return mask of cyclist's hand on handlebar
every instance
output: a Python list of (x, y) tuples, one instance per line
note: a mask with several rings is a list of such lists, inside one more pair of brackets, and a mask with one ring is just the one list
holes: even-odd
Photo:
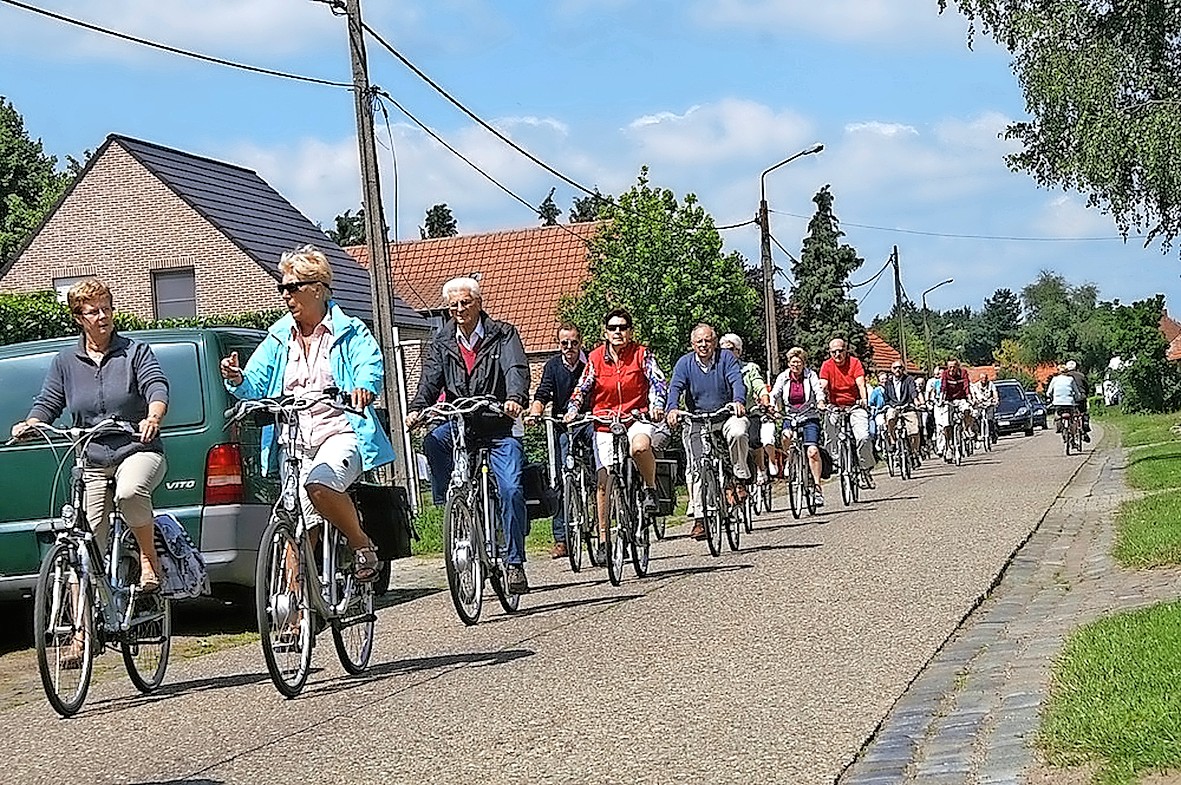
[(657, 421), (663, 420), (665, 414), (663, 409), (659, 408), (653, 408), (650, 413), (652, 420)]
[(11, 434), (12, 440), (19, 440), (30, 436), (36, 431), (28, 421), (21, 421), (12, 425)]
[(419, 411), (412, 411), (407, 413), (404, 419), (404, 425), (407, 430), (413, 429), (419, 422), (421, 415)]
[(504, 403), (502, 408), (504, 413), (506, 416), (514, 419), (518, 417), (524, 409), (517, 401), (509, 400)]
[(733, 409), (735, 416), (742, 417), (746, 415), (746, 408), (744, 403), (737, 401), (733, 402)]
[(138, 427), (138, 432), (139, 440), (143, 443), (149, 442), (160, 434), (159, 420), (148, 417), (139, 422)]
[(674, 408), (668, 411), (666, 415), (666, 420), (671, 427), (676, 427), (679, 417), (680, 411)]
[(219, 364), (220, 371), (223, 378), (237, 384), (241, 383), (243, 379), (242, 371), (240, 367), (237, 351), (233, 351), (228, 357), (222, 359)]
[(351, 394), (351, 402), (352, 408), (359, 410), (364, 410), (374, 399), (374, 394), (369, 390), (362, 387), (358, 387), (353, 390)]

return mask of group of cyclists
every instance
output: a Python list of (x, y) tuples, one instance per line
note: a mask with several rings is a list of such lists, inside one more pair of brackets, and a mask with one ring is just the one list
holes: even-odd
[[(523, 428), (540, 421), (548, 406), (557, 425), (557, 465), (563, 465), (575, 439), (584, 439), (597, 483), (594, 505), (601, 543), (606, 542), (609, 513), (608, 479), (616, 469), (616, 438), (626, 434), (627, 452), (640, 482), (635, 502), (649, 516), (658, 508), (656, 458), (679, 426), (683, 441), (692, 539), (707, 539), (705, 496), (701, 490), (702, 445), (717, 444), (734, 481), (726, 490), (739, 501), (785, 474), (783, 459), (797, 439), (813, 482), (813, 509), (825, 505), (822, 484), (839, 438), (853, 443), (840, 470), (870, 488), (878, 459), (905, 445), (917, 467), (923, 454), (950, 456), (956, 422), (974, 437), (995, 438), (977, 425), (991, 419), (998, 393), (985, 376), (973, 383), (955, 358), (925, 381), (897, 360), (878, 384), (840, 336), (831, 339), (827, 357), (814, 369), (803, 347), (788, 350), (785, 370), (768, 380), (757, 363), (744, 359), (742, 338), (702, 322), (692, 329), (688, 350), (665, 376), (653, 352), (635, 340), (636, 326), (629, 310), (614, 307), (602, 318), (602, 342), (588, 351), (578, 326), (563, 323), (557, 330), (558, 352), (547, 361), (532, 397), (530, 365), (517, 328), (486, 313), (479, 281), (462, 276), (445, 282), (441, 296), (451, 317), (425, 347), (419, 384), (405, 417), (406, 428), (427, 427), (422, 442), (434, 504), (444, 506), (455, 487), (457, 443), (482, 450), (496, 485), (490, 502), (503, 526), (503, 588), (514, 597), (530, 591), (525, 568), (526, 511)], [(392, 461), (395, 453), (372, 408), (386, 370), (378, 344), (363, 322), (344, 313), (332, 298), (332, 270), (324, 254), (310, 245), (282, 255), (278, 292), (287, 310), (243, 365), (236, 352), (220, 360), (226, 390), (238, 399), (309, 400), (262, 434), (263, 469), (298, 488), (298, 509), (311, 528), (327, 522), (342, 535), (352, 555), (345, 562), (358, 585), (374, 581), (382, 567), (348, 492), (362, 474)], [(151, 493), (165, 473), (159, 429), (167, 410), (168, 386), (147, 345), (115, 334), (111, 290), (90, 278), (72, 288), (67, 298), (81, 330), (80, 344), (61, 353), (26, 420), (13, 427), (14, 438), (70, 409), (83, 427), (114, 416), (135, 424), (127, 433), (95, 439), (92, 474), (86, 477), (88, 502), (98, 537), (113, 505), (130, 524), (141, 552), (140, 591), (157, 592), (159, 565), (151, 535)], [(434, 417), (441, 403), (489, 397), (497, 403), (462, 419)], [(1049, 386), (1053, 404), (1078, 389), (1066, 368)], [(564, 504), (553, 520), (554, 558), (566, 556)], [(326, 390), (343, 391), (336, 402), (321, 397)]]

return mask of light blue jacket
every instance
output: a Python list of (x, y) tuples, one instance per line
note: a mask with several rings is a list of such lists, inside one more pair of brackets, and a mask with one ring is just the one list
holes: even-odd
[[(379, 346), (369, 330), (358, 318), (346, 316), (331, 299), (328, 304), (333, 333), (333, 341), (329, 351), (329, 361), (333, 379), (344, 393), (362, 387), (378, 395), (383, 389), (384, 365)], [(237, 386), (226, 380), (226, 389), (240, 399), (275, 398), (282, 396), (288, 349), (294, 318), (288, 313), (272, 325), (262, 343), (257, 347), (243, 370), (243, 382)], [(373, 406), (369, 405), (364, 418), (347, 412), (346, 416), (358, 439), (363, 469), (368, 470), (393, 461), (396, 456), (387, 435), (379, 426)], [(271, 425), (262, 429), (262, 464), (266, 473), (278, 468), (278, 451), (274, 449), (277, 436), (275, 427)]]
[(1046, 389), (1046, 396), (1049, 400), (1049, 404), (1053, 406), (1076, 406), (1077, 394), (1077, 387), (1073, 378), (1066, 374), (1058, 374), (1051, 379)]

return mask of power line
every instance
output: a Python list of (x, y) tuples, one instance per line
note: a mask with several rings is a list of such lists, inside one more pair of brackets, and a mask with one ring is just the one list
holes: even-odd
[[(841, 226), (846, 226), (871, 230), (953, 239), (1032, 242), (1077, 242), (1124, 241), (1124, 238), (1116, 236), (1100, 237), (1035, 237), (992, 235), (982, 235), (947, 233), (880, 226), (840, 221)], [(771, 210), (777, 214), (795, 218), (807, 219), (812, 216)]]
[(69, 17), (24, 3), (19, 0), (0, 0), (0, 2), (77, 27), (173, 54), (249, 72), (316, 84), (353, 90), (350, 84), (284, 72), (236, 62), (199, 53), (160, 43), (103, 27)]
[(888, 259), (887, 260), (880, 270), (873, 276), (869, 279), (861, 283), (848, 285), (847, 288), (851, 290), (876, 282), (890, 265), (892, 260)]

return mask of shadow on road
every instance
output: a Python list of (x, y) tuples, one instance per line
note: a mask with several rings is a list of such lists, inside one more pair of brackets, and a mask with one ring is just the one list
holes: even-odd
[(767, 551), (794, 550), (807, 550), (822, 547), (822, 543), (783, 543), (779, 544), (769, 544), (751, 548), (742, 548), (742, 552), (747, 553), (751, 553)]
[[(265, 671), (254, 673), (230, 674), (169, 683), (166, 676), (165, 681), (157, 690), (149, 694), (113, 697), (97, 701), (88, 705), (85, 713), (89, 716), (95, 715), (100, 716), (114, 714), (129, 710), (140, 710), (144, 705), (156, 703), (177, 696), (217, 689), (227, 689), (255, 684), (269, 680), (269, 676)], [(191, 782), (205, 782), (205, 780), (194, 780)], [(189, 782), (187, 779), (178, 782)]]
[(496, 616), (487, 621), (491, 623), (500, 623), (510, 621), (514, 618), (530, 616), (575, 608), (582, 608), (600, 605), (611, 605), (640, 598), (643, 594), (625, 594), (611, 596), (574, 599), (523, 608), (513, 614)]
[(183, 779), (157, 780), (130, 783), (130, 785), (225, 785), (224, 781), (205, 778), (185, 778)]
[(311, 697), (328, 695), (366, 685), (375, 681), (406, 675), (436, 671), (443, 672), (469, 666), (483, 667), (504, 665), (526, 657), (534, 656), (536, 652), (529, 649), (516, 648), (485, 652), (469, 652), (407, 659), (374, 665), (360, 675), (340, 677), (329, 682), (315, 685), (304, 691), (304, 695)]
[(750, 568), (754, 565), (747, 563), (728, 563), (714, 564), (706, 566), (700, 566), (686, 567), (657, 572), (650, 572), (648, 578), (654, 580), (664, 580), (692, 575), (730, 572)]

